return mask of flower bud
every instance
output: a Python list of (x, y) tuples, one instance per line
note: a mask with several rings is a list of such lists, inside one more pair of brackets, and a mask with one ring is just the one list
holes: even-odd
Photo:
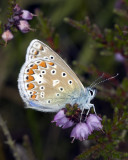
[(26, 33), (30, 31), (30, 26), (28, 22), (24, 20), (20, 20), (18, 26), (19, 30), (23, 33)]
[(5, 30), (7, 31), (4, 31), (3, 35), (2, 33), (2, 38), (6, 43), (10, 40), (13, 39), (14, 36), (13, 35), (10, 30)]
[(19, 5), (17, 3), (14, 8), (14, 10), (16, 13), (21, 11), (21, 9)]
[(30, 12), (26, 10), (22, 10), (21, 18), (25, 20), (30, 20), (34, 17), (32, 16), (37, 16), (35, 15)]
[(21, 18), (17, 15), (12, 18), (16, 21), (19, 21), (20, 19)]
[(54, 123), (52, 122), (56, 122), (56, 126), (62, 127), (64, 129), (68, 128), (74, 125), (74, 122), (73, 122), (67, 118), (65, 114), (63, 109), (59, 111), (55, 116), (53, 121), (51, 122)]
[(124, 62), (125, 60), (125, 59), (122, 55), (122, 54), (118, 52), (118, 53), (115, 54), (115, 60), (119, 62)]
[(94, 130), (101, 130), (103, 127), (101, 123), (101, 121), (102, 119), (98, 116), (94, 114), (90, 114), (89, 117), (88, 117), (86, 122), (91, 132)]
[(91, 133), (91, 132), (87, 124), (85, 123), (81, 123), (81, 122), (77, 124), (73, 129), (71, 133), (70, 137), (73, 137), (72, 143), (75, 139), (79, 139), (81, 141), (86, 140)]

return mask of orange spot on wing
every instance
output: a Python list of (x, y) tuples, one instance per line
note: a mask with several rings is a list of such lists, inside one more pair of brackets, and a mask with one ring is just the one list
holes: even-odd
[(36, 64), (32, 66), (32, 68), (30, 68), (27, 74), (30, 75), (34, 74), (34, 73), (33, 69), (38, 69), (38, 66)]
[(30, 97), (34, 100), (35, 100), (37, 96), (37, 95), (34, 94), (38, 93), (34, 91), (32, 96)]
[(28, 70), (30, 71), (26, 74), (30, 75), (34, 74), (34, 71), (31, 69)]
[(34, 88), (34, 84), (30, 83), (27, 85), (28, 89), (29, 90), (30, 90)]
[(33, 94), (34, 94), (38, 93), (34, 91)]
[(34, 100), (35, 99), (37, 95), (33, 95), (30, 97)]
[(46, 68), (46, 62), (42, 61), (39, 65), (40, 66)]
[(49, 65), (53, 66), (55, 64), (52, 62), (48, 62)]
[(43, 46), (39, 46), (41, 47), (38, 49), (43, 50)]
[(34, 77), (30, 75), (29, 74), (27, 81), (27, 82), (35, 80), (34, 79)]
[(40, 54), (38, 53), (40, 52), (36, 50), (34, 53), (36, 55)]
[(31, 68), (34, 69), (38, 69), (38, 66), (36, 64)]

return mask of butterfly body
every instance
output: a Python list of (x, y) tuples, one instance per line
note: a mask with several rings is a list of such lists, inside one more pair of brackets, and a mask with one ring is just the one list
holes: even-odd
[(18, 86), (20, 94), (23, 100), (26, 104), (28, 109), (29, 108), (30, 108), (45, 112), (55, 112), (65, 107), (66, 104), (69, 103), (72, 105), (76, 103), (77, 103), (80, 109), (86, 109), (89, 111), (91, 107), (95, 108), (93, 104), (89, 102), (94, 98), (95, 94), (95, 90), (94, 90), (90, 88), (84, 88), (84, 87), (76, 75), (70, 68), (57, 53), (52, 50), (52, 49), (42, 42), (38, 40), (33, 40), (30, 44), (27, 50), (26, 59), (25, 63), (24, 64), (21, 69), (18, 80)]

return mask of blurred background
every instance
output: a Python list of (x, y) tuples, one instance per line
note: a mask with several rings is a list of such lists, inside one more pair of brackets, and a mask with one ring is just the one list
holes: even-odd
[[(121, 59), (115, 56), (115, 51), (111, 51), (106, 49), (101, 49), (96, 46), (96, 41), (86, 32), (71, 25), (66, 20), (67, 17), (80, 22), (84, 21), (86, 16), (88, 16), (93, 24), (97, 24), (102, 32), (106, 28), (113, 29), (115, 23), (120, 24), (124, 22), (124, 19), (120, 19), (113, 9), (120, 7), (121, 1), (111, 0), (71, 0), (23, 0), (16, 1), (22, 9), (25, 9), (37, 15), (29, 22), (31, 26), (36, 31), (31, 31), (25, 34), (18, 31), (14, 32), (14, 37), (5, 47), (1, 45), (0, 48), (0, 113), (7, 126), (12, 138), (15, 142), (17, 150), (20, 155), (22, 160), (62, 160), (73, 159), (93, 144), (94, 144), (93, 140), (89, 140), (82, 142), (76, 140), (72, 145), (70, 135), (71, 129), (64, 130), (51, 123), (55, 113), (46, 113), (24, 108), (24, 104), (18, 92), (17, 81), (18, 75), (25, 60), (26, 50), (31, 40), (38, 39), (49, 45), (53, 49), (64, 59), (75, 72), (83, 83), (85, 87), (88, 86), (104, 72), (109, 75), (116, 75), (116, 72), (120, 74), (117, 79), (120, 83), (126, 75), (125, 65)], [(108, 94), (104, 95), (105, 88), (99, 86), (99, 92), (93, 102), (95, 104), (97, 113), (102, 116), (105, 115), (109, 118), (112, 118), (113, 109), (108, 101)], [(15, 159), (10, 148), (6, 142), (7, 138), (0, 127), (0, 160), (13, 160)], [(8, 8), (11, 1), (1, 0), (0, 3), (0, 21), (3, 23), (7, 23), (8, 19)], [(116, 87), (117, 83), (113, 81), (105, 83), (106, 88)], [(124, 149), (128, 151), (126, 146)]]

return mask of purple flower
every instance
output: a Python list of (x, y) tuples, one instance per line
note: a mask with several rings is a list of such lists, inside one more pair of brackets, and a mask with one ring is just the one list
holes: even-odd
[(19, 29), (22, 33), (26, 33), (30, 31), (31, 30), (30, 26), (28, 22), (24, 20), (20, 20), (18, 26)]
[(21, 18), (25, 20), (30, 20), (34, 17), (32, 16), (37, 16), (35, 15), (30, 12), (26, 10), (22, 10)]
[(30, 31), (31, 30), (35, 31), (33, 30), (35, 29), (30, 28), (30, 26), (28, 22), (28, 20), (30, 20), (34, 17), (32, 16), (37, 16), (33, 14), (26, 10), (22, 10), (18, 4), (16, 4), (13, 8), (13, 13), (11, 17), (7, 19), (9, 20), (8, 21), (4, 26), (4, 30), (6, 31), (2, 34), (2, 38), (7, 44), (7, 41), (11, 40), (14, 37), (12, 33), (10, 32), (11, 28), (15, 28), (19, 30), (23, 33), (26, 33)]
[(120, 54), (122, 53), (116, 53), (115, 56), (115, 60), (119, 62), (124, 62), (125, 60), (125, 58)]
[(94, 130), (102, 130), (101, 118), (95, 114), (90, 114), (87, 118), (86, 112), (83, 113), (81, 118), (81, 111), (77, 104), (74, 104), (73, 106), (69, 104), (66, 104), (65, 108), (62, 109), (55, 115), (53, 120), (52, 123), (55, 122), (56, 122), (56, 126), (62, 127), (63, 129), (71, 127), (75, 125), (76, 126), (72, 129), (70, 137), (73, 137), (72, 144), (76, 138), (77, 139), (81, 141), (88, 139), (88, 137), (93, 131)]
[(56, 122), (56, 126), (62, 127), (64, 129), (68, 128), (74, 125), (74, 122), (73, 122), (67, 118), (65, 114), (63, 109), (59, 111), (55, 116), (53, 121), (51, 122), (54, 123), (52, 122)]
[(124, 4), (122, 3), (126, 3), (122, 0), (117, 0), (115, 4), (115, 8), (117, 9), (121, 9), (121, 6)]
[(19, 21), (20, 20), (20, 16), (16, 15), (17, 16), (13, 16), (14, 21)]
[(16, 4), (14, 8), (15, 13), (16, 12), (20, 12), (21, 10), (20, 6), (17, 4)]
[(86, 122), (91, 132), (94, 130), (101, 130), (103, 126), (102, 127), (101, 121), (102, 119), (98, 116), (95, 114), (90, 114), (89, 117), (88, 117)]
[(91, 133), (91, 132), (87, 124), (85, 123), (80, 122), (80, 123), (77, 124), (73, 129), (71, 133), (70, 137), (73, 137), (72, 143), (75, 139), (80, 139), (78, 140), (82, 141), (88, 138), (88, 137)]
[(13, 39), (14, 36), (13, 35), (10, 30), (5, 30), (7, 31), (4, 31), (2, 35), (2, 39), (7, 43), (9, 40)]

